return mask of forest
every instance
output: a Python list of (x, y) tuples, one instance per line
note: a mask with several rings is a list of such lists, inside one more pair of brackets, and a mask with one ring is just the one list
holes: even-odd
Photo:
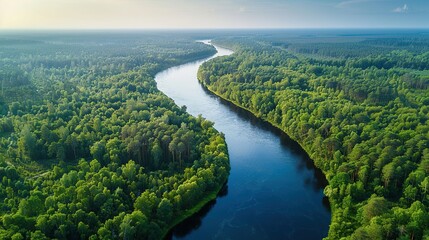
[(156, 73), (171, 66), (210, 56), (216, 52), (214, 48), (180, 35), (165, 34), (82, 32), (22, 32), (4, 32), (0, 37), (0, 206), (0, 239), (160, 239), (175, 225), (213, 199), (224, 185), (229, 174), (229, 159), (224, 136), (213, 128), (213, 124), (200, 116), (194, 117), (186, 113), (186, 106), (180, 107), (157, 89), (153, 78)]
[(203, 64), (198, 73), (199, 80), (211, 92), (249, 111), (282, 130), (301, 145), (325, 175), (329, 183), (324, 192), (330, 201), (332, 218), (327, 239), (429, 239), (429, 60), (428, 35), (421, 34), (399, 33), (374, 37), (370, 35), (289, 36), (279, 34), (216, 38), (214, 43), (235, 50), (233, 55), (215, 59)]

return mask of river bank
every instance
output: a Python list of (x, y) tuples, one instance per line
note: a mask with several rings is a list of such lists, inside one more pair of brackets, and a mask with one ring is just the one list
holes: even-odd
[[(156, 80), (159, 89), (176, 102), (178, 106), (186, 105), (188, 112), (194, 116), (201, 115), (205, 118), (215, 123), (214, 127), (224, 133), (230, 155), (231, 171), (226, 187), (227, 191), (210, 204), (209, 208), (192, 216), (173, 228), (171, 238), (176, 239), (207, 239), (210, 235), (211, 239), (281, 239), (320, 239), (326, 236), (330, 220), (330, 214), (329, 207), (325, 205), (323, 191), (325, 180), (314, 167), (306, 154), (300, 147), (285, 140), (279, 133), (268, 128), (263, 124), (249, 116), (245, 116), (235, 109), (224, 104), (219, 97), (207, 93), (197, 80), (197, 72), (202, 63), (211, 59), (210, 58), (171, 68), (157, 75)], [(232, 54), (229, 50), (215, 46), (219, 53), (213, 57)]]
[[(204, 88), (207, 91), (216, 96), (220, 98), (224, 101), (229, 103), (236, 107), (241, 109), (252, 115), (256, 118), (257, 118), (275, 128), (283, 133), (287, 135), (287, 137), (300, 146), (300, 147), (309, 157), (312, 161), (313, 165), (315, 160), (311, 159), (311, 152), (305, 146), (295, 139), (291, 137), (292, 135), (284, 130), (279, 125), (275, 123), (270, 121), (263, 117), (258, 115), (257, 113), (247, 108), (232, 100), (225, 98), (220, 94), (214, 91), (202, 81), (198, 79), (200, 83)], [(334, 205), (332, 201), (329, 197), (325, 197), (329, 200), (329, 207), (331, 211), (332, 217), (333, 219), (335, 216), (336, 212), (336, 208), (333, 208)], [(326, 178), (326, 173), (324, 172), (319, 168), (318, 169), (323, 175), (326, 181), (326, 185), (330, 184), (329, 183), (329, 182)]]

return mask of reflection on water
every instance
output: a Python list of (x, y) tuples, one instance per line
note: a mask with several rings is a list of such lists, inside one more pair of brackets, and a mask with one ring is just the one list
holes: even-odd
[[(177, 238), (182, 238), (186, 236), (192, 232), (194, 230), (198, 229), (201, 225), (202, 224), (201, 220), (203, 219), (216, 203), (216, 199), (206, 204), (198, 213), (176, 226), (174, 230), (174, 236), (179, 237)], [(173, 237), (171, 236), (171, 232), (169, 238)]]
[[(217, 97), (204, 89), (198, 82), (196, 77), (198, 68), (207, 59), (171, 68), (156, 75), (156, 79), (159, 89), (174, 100), (178, 106), (186, 105), (188, 112), (195, 116), (201, 114), (206, 118), (214, 122), (216, 128), (225, 134), (231, 163), (231, 172), (227, 184), (216, 200), (209, 203), (197, 214), (175, 227), (168, 238), (179, 239), (320, 239), (326, 236), (330, 220), (330, 213), (328, 201), (323, 195), (323, 189), (326, 185), (326, 181), (322, 173), (315, 168), (311, 160), (298, 144), (290, 139), (287, 135), (249, 113)], [(218, 53), (213, 57), (228, 55), (233, 52), (216, 46)]]
[[(203, 207), (200, 211), (184, 221), (176, 226), (173, 231), (168, 234), (167, 239), (171, 239), (173, 236), (173, 232), (175, 237), (179, 238), (183, 238), (190, 234), (193, 231), (197, 229), (201, 226), (201, 222), (202, 220), (209, 212), (216, 203), (216, 200), (212, 200)], [(228, 192), (228, 187), (227, 183), (226, 183), (218, 194), (218, 199), (227, 196)]]

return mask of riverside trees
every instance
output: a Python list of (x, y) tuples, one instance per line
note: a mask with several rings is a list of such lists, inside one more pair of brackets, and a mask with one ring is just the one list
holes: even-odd
[(44, 239), (48, 238), (105, 239), (159, 239), (186, 211), (196, 211), (192, 208), (207, 195), (218, 191), (226, 181), (229, 171), (229, 163), (227, 154), (223, 137), (205, 119), (192, 117), (170, 99), (157, 90), (153, 76), (157, 71), (176, 64), (211, 55), (215, 51), (211, 47), (190, 41), (167, 40), (167, 37), (112, 33), (108, 34), (71, 33), (62, 35), (49, 34), (41, 36), (28, 34), (7, 37), (25, 39), (21, 41), (10, 41), (0, 48), (0, 76), (5, 82), (1, 97), (0, 134), (0, 209), (0, 239)]
[(218, 39), (218, 43), (235, 48), (236, 53), (230, 56), (211, 60), (203, 65), (199, 72), (199, 80), (212, 91), (277, 126), (302, 145), (330, 181), (324, 192), (330, 199), (333, 214), (328, 239), (348, 238), (353, 239), (421, 239), (429, 236), (428, 194), (429, 122), (428, 60), (427, 37), (414, 35), (406, 37), (401, 35), (393, 39), (366, 40), (359, 42), (336, 36), (338, 43), (315, 38), (307, 43), (294, 44), (293, 38), (280, 45), (275, 37), (231, 38), (227, 40)]

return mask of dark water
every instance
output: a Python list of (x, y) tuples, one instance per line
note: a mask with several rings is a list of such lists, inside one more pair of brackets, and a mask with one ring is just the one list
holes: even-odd
[[(224, 133), (227, 141), (231, 164), (231, 172), (228, 182), (216, 200), (208, 204), (197, 214), (174, 228), (170, 237), (175, 239), (321, 239), (327, 235), (330, 219), (329, 205), (323, 195), (323, 187), (327, 184), (321, 172), (314, 169), (312, 162), (299, 146), (278, 130), (257, 119), (250, 114), (220, 99), (202, 88), (196, 78), (198, 67), (207, 59), (164, 70), (156, 76), (159, 89), (174, 100), (178, 106), (186, 105), (189, 113), (195, 116), (199, 114), (215, 123), (215, 128)], [(218, 52), (214, 57), (232, 54), (232, 52), (224, 48), (216, 47)]]

